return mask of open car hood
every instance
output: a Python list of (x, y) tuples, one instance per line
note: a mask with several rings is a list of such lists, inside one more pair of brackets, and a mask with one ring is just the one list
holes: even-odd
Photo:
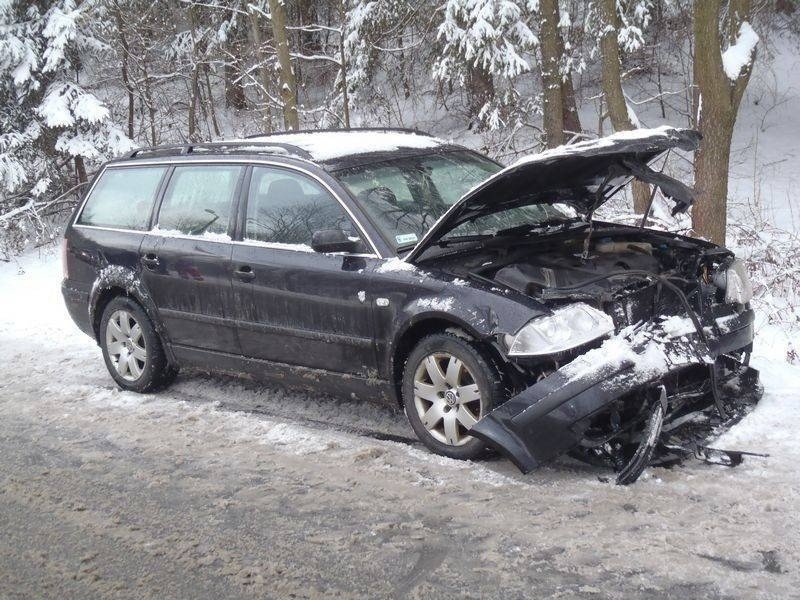
[(701, 137), (698, 131), (665, 126), (654, 129), (640, 129), (616, 133), (607, 137), (564, 146), (526, 157), (500, 171), (471, 190), (448, 210), (434, 225), (406, 257), (406, 261), (412, 261), (460, 224), (480, 216), (536, 202), (570, 204), (582, 215), (588, 215), (634, 178), (659, 187), (663, 194), (675, 203), (673, 214), (684, 211), (692, 204), (694, 194), (691, 188), (672, 178), (651, 169), (648, 164), (665, 152), (674, 148), (689, 151), (697, 150)]

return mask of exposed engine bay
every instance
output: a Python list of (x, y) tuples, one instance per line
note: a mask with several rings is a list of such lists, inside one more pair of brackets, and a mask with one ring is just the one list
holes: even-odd
[(683, 238), (667, 233), (608, 224), (596, 224), (590, 238), (583, 228), (524, 240), (518, 245), (488, 246), (469, 256), (461, 255), (446, 266), (460, 276), (488, 280), (536, 299), (550, 306), (580, 301), (591, 304), (612, 316), (618, 328), (660, 315), (686, 314), (686, 306), (673, 287), (678, 288), (695, 312), (702, 318), (718, 312), (714, 309), (724, 302), (726, 281), (723, 275), (734, 257), (726, 249), (699, 241)]

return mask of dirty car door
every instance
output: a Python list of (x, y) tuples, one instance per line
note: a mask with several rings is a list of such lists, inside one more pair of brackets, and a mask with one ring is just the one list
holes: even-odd
[(152, 295), (172, 344), (232, 353), (240, 352), (232, 313), (232, 293), (230, 275), (231, 242), (228, 233), (234, 200), (244, 167), (236, 165), (193, 165), (176, 167), (169, 181), (155, 221), (156, 225), (143, 241), (140, 251), (144, 284)]
[(367, 376), (374, 372), (376, 362), (367, 271), (368, 262), (376, 260), (363, 254), (327, 254), (314, 252), (311, 247), (312, 232), (327, 229), (342, 229), (357, 237), (355, 226), (340, 204), (320, 182), (302, 173), (283, 167), (253, 167), (245, 205), (241, 210), (243, 218), (242, 240), (234, 244), (232, 260), (233, 284), (238, 314), (238, 329), (243, 354), (251, 357), (306, 367)]

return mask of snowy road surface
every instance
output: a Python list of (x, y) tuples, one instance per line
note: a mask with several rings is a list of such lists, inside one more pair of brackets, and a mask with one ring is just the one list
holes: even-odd
[[(18, 264), (0, 264), (0, 597), (289, 597), (613, 597), (796, 597), (800, 576), (800, 444), (797, 431), (800, 414), (799, 370), (763, 355), (758, 360), (768, 391), (760, 407), (716, 445), (771, 453), (769, 459), (750, 459), (734, 470), (693, 463), (673, 470), (650, 469), (637, 484), (623, 489), (605, 481), (606, 472), (566, 461), (523, 477), (504, 459), (468, 464), (434, 457), (415, 444), (402, 443), (413, 436), (402, 415), (374, 405), (318, 398), (224, 378), (182, 375), (175, 386), (161, 395), (142, 396), (118, 391), (105, 371), (99, 349), (70, 323), (59, 296), (60, 268), (57, 259), (27, 256)], [(364, 432), (379, 432), (390, 439), (379, 439)]]

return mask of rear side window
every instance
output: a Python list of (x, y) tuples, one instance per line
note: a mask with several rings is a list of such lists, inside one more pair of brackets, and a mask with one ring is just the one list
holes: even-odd
[(254, 167), (248, 195), (245, 234), (247, 240), (304, 247), (310, 247), (314, 231), (328, 229), (341, 229), (352, 235), (358, 235), (353, 224), (337, 200), (315, 180), (298, 173), (287, 170), (264, 167)]
[(165, 171), (165, 167), (126, 167), (124, 168), (109, 168), (104, 171), (86, 202), (77, 223), (82, 225), (86, 225), (136, 230), (146, 230), (157, 189)]
[(158, 230), (198, 236), (227, 234), (234, 192), (242, 169), (242, 166), (192, 166), (190, 167), (177, 167), (171, 177), (160, 208), (157, 223)]

